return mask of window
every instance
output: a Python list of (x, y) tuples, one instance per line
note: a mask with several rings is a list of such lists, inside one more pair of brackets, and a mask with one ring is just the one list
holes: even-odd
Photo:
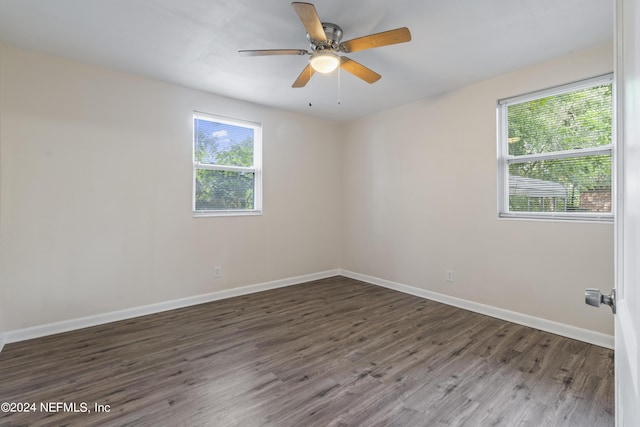
[(238, 215), (252, 215), (261, 214), (261, 128), (260, 124), (214, 116), (196, 112), (193, 121), (194, 130), (193, 173), (193, 216)]
[(613, 221), (612, 162), (613, 145), (612, 132), (612, 75), (606, 75), (554, 88), (498, 101), (498, 154), (499, 216), (509, 218), (563, 219), (575, 220)]

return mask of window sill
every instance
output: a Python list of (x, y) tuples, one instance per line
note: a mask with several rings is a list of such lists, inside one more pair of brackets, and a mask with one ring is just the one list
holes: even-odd
[(521, 212), (515, 213), (511, 212), (509, 213), (499, 213), (498, 219), (515, 220), (542, 221), (578, 223), (596, 223), (613, 224), (614, 220), (614, 214), (565, 214), (557, 213), (559, 214), (543, 213)]
[(192, 211), (192, 218), (220, 217), (239, 216), (262, 216), (262, 210), (229, 210), (227, 211)]

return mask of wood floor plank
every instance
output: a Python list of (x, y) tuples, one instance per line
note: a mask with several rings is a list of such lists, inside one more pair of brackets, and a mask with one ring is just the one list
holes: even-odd
[[(613, 351), (339, 276), (304, 284), (267, 291), (7, 345), (0, 355), (0, 402), (87, 404), (92, 413), (66, 411), (0, 412), (1, 426), (170, 426), (501, 426), (613, 426)], [(109, 405), (109, 412), (95, 413), (93, 403)]]

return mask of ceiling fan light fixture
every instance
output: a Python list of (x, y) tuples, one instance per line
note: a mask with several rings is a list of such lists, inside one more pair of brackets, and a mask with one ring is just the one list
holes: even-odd
[(333, 23), (321, 21), (313, 4), (304, 2), (292, 2), (291, 5), (307, 32), (307, 39), (310, 44), (310, 50), (296, 49), (282, 49), (240, 50), (241, 54), (249, 56), (294, 55), (310, 55), (310, 59), (293, 84), (292, 88), (300, 88), (305, 86), (316, 72), (328, 74), (339, 68), (353, 75), (370, 84), (374, 83), (380, 79), (381, 75), (351, 59), (345, 56), (339, 56), (340, 53), (349, 53), (411, 41), (411, 34), (408, 28), (404, 27), (360, 37), (342, 42), (343, 31), (339, 25)]
[(340, 59), (337, 54), (331, 51), (317, 51), (312, 54), (309, 62), (312, 68), (316, 71), (320, 73), (330, 73), (338, 67), (340, 63)]

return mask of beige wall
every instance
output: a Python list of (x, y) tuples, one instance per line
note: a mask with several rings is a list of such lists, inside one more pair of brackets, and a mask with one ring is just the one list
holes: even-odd
[[(583, 292), (586, 287), (610, 288), (613, 284), (613, 224), (606, 224), (505, 220), (497, 220), (496, 123), (496, 103), (498, 99), (610, 72), (613, 67), (612, 46), (604, 46), (590, 51), (495, 78), (440, 96), (407, 105), (353, 122), (346, 131), (344, 153), (343, 227), (344, 231), (342, 267), (351, 271), (607, 334), (614, 333), (611, 311), (593, 309), (584, 304)], [(454, 283), (446, 283), (446, 270), (454, 270)]]
[[(3, 117), (2, 113), (3, 97), (3, 78), (2, 80), (4, 53), (4, 45), (0, 42), (0, 247), (4, 239), (3, 224), (3, 220), (1, 215), (3, 203), (2, 191), (3, 187), (4, 176), (2, 172), (2, 156), (3, 152), (2, 145), (2, 123)], [(2, 289), (4, 288), (2, 280), (0, 276), (0, 351), (2, 350), (4, 343), (4, 332), (6, 329), (4, 317), (4, 310), (3, 293)], [(2, 267), (1, 252), (0, 253), (0, 268)]]
[[(2, 72), (0, 147), (0, 296), (5, 302), (0, 309), (4, 332), (91, 315), (333, 269), (339, 265), (339, 147), (337, 130), (321, 121), (120, 73), (5, 46)], [(263, 123), (264, 191), (263, 216), (250, 217), (191, 218), (192, 113), (193, 109)], [(213, 279), (213, 265), (222, 266), (222, 279)]]
[[(0, 304), (0, 330), (8, 331), (338, 268), (608, 334), (613, 333), (611, 313), (584, 306), (582, 295), (584, 287), (608, 288), (613, 282), (613, 225), (499, 220), (496, 213), (496, 141), (495, 108), (497, 99), (612, 71), (612, 46), (605, 47), (489, 80), (435, 98), (413, 103), (342, 126), (116, 72), (7, 47), (2, 48), (3, 62), (0, 77)], [(264, 215), (259, 217), (191, 218), (191, 115), (193, 109), (264, 123)], [(213, 280), (213, 265), (223, 266), (223, 278)], [(455, 271), (455, 283), (446, 284), (445, 270)]]

